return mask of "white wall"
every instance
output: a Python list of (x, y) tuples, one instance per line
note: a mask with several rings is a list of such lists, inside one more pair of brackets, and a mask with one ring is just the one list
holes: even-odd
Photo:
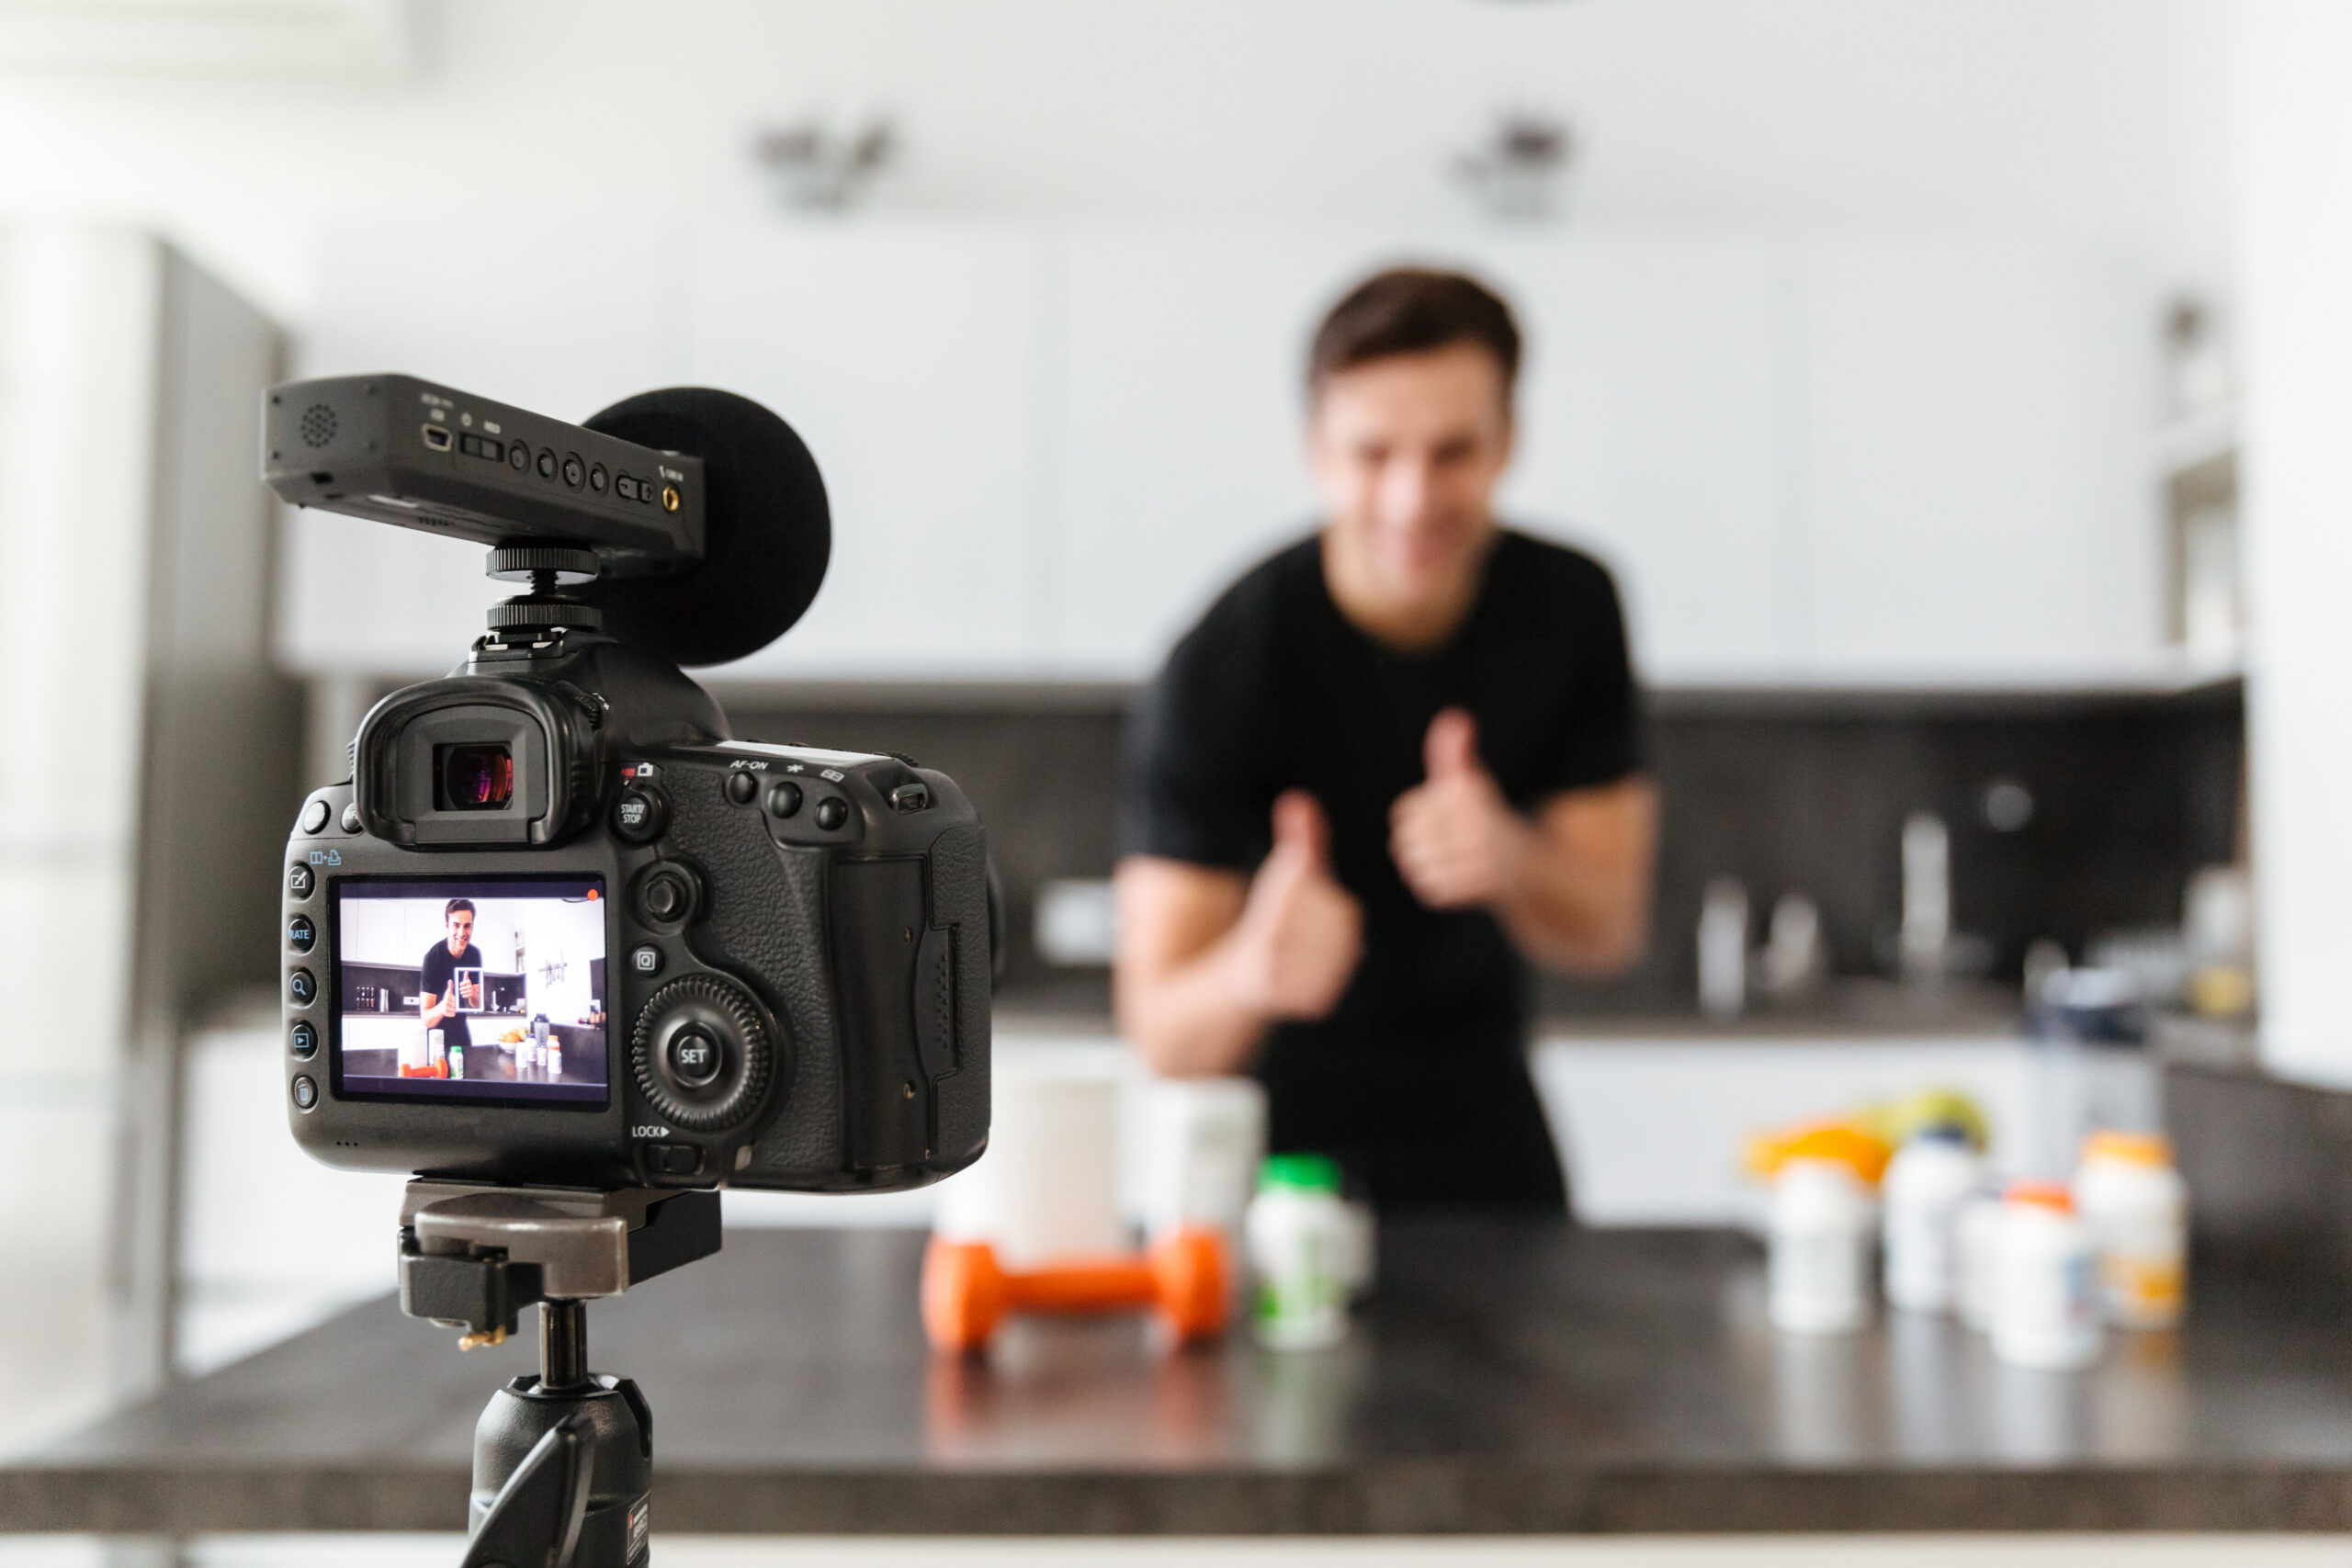
[(2245, 534), (2253, 621), (2249, 726), (2266, 1060), (2278, 1071), (2351, 1086), (2352, 1079), (2352, 10), (2335, 0), (2250, 0), (2245, 9), (2240, 94), (2243, 104), (2240, 226), (2245, 307)]
[(658, 8), (616, 0), (428, 0), (418, 7), (418, 68), (405, 83), (51, 74), (11, 79), (0, 94), (0, 144), (32, 153), (0, 161), (0, 210), (58, 207), (159, 224), (288, 321), (301, 323), (318, 292), (310, 240), (323, 222), (476, 214), (527, 222), (608, 219), (657, 235), (667, 222), (745, 217), (768, 200), (744, 149), (753, 129), (814, 108), (886, 107), (901, 117), (910, 154), (883, 197), (899, 209), (1046, 218), (1428, 219), (1459, 209), (1442, 165), (1503, 105), (1541, 107), (1571, 116), (1584, 142), (1571, 207), (1579, 226), (1983, 230), (2105, 243), (2159, 279), (2217, 283), (2225, 272), (2226, 143), (2221, 55), (2229, 0), (675, 0)]

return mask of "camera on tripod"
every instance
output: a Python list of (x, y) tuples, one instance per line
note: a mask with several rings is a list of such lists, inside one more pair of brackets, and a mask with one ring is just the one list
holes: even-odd
[(641, 1568), (650, 1535), (651, 1412), (633, 1382), (588, 1370), (584, 1305), (719, 1249), (718, 1186), (870, 1192), (924, 1185), (976, 1160), (987, 1145), (993, 922), (982, 827), (954, 781), (905, 757), (734, 741), (718, 705), (678, 668), (743, 658), (790, 628), (815, 597), (830, 555), (831, 520), (818, 468), (789, 425), (752, 401), (702, 388), (647, 392), (573, 425), (407, 377), (388, 375), (290, 382), (266, 394), (263, 477), (284, 500), (484, 544), (492, 577), (520, 583), (453, 674), (393, 692), (367, 714), (352, 748), (351, 778), (309, 795), (287, 846), (283, 914), (286, 1084), (293, 1134), (315, 1158), (347, 1168), (411, 1172), (398, 1246), (402, 1311), (469, 1330), (460, 1346), (500, 1342), (539, 1303), (541, 1369), (494, 1393), (476, 1430), (468, 1567)]
[(648, 392), (576, 426), (404, 376), (291, 382), (266, 394), (264, 478), (284, 500), (485, 544), (492, 576), (521, 583), (453, 674), (391, 693), (365, 717), (353, 748), (352, 779), (311, 793), (288, 842), (284, 907), (288, 1100), (295, 1137), (323, 1163), (467, 1183), (612, 1190), (718, 1186), (865, 1192), (919, 1186), (967, 1166), (986, 1145), (991, 960), (986, 854), (979, 819), (951, 779), (901, 757), (734, 741), (718, 705), (677, 667), (741, 658), (788, 629), (814, 597), (830, 553), (830, 516), (815, 462), (784, 421), (747, 400), (699, 388)]

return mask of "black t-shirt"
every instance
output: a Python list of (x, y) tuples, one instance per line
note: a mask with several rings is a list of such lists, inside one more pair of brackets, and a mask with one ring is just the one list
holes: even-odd
[[(421, 967), (421, 992), (447, 1001), (454, 983), (454, 971), (459, 968), (480, 969), (483, 964), (478, 948), (469, 942), (461, 955), (452, 955), (445, 941), (435, 942), (424, 956)], [(444, 1030), (444, 1045), (468, 1049), (471, 1044), (467, 1018), (464, 1013), (453, 1013), (434, 1026)]]
[(1355, 1162), (1385, 1207), (1452, 1201), (1559, 1205), (1560, 1180), (1523, 1062), (1530, 979), (1524, 964), (1490, 914), (1428, 909), (1408, 889), (1389, 854), (1389, 809), (1397, 796), (1424, 782), (1423, 739), (1437, 712), (1460, 705), (1476, 719), (1478, 757), (1514, 807), (1527, 811), (1557, 793), (1619, 781), (1639, 766), (1638, 707), (1616, 591), (1605, 569), (1577, 551), (1506, 530), (1492, 547), (1474, 606), (1450, 643), (1425, 655), (1399, 654), (1347, 621), (1327, 592), (1318, 537), (1306, 538), (1260, 564), (1227, 592), (1175, 649), (1130, 725), (1122, 851), (1250, 873), (1270, 850), (1272, 802), (1290, 787), (1312, 792), (1330, 823), (1333, 872), (1364, 908), (1364, 958), (1329, 1018), (1277, 1028), (1257, 1069), (1269, 1086), (1275, 1146), (1316, 1148)]

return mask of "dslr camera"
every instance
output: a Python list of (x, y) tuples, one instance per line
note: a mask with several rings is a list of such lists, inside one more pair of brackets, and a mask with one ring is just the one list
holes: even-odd
[(282, 928), (286, 1092), (295, 1137), (324, 1164), (482, 1185), (869, 1191), (920, 1186), (977, 1159), (988, 1135), (992, 931), (983, 828), (954, 781), (905, 757), (733, 740), (719, 705), (679, 667), (740, 659), (786, 631), (816, 595), (830, 553), (830, 513), (817, 465), (788, 424), (754, 402), (705, 388), (650, 391), (574, 425), (401, 375), (288, 382), (265, 394), (264, 478), (285, 501), (483, 544), (492, 577), (520, 584), (451, 675), (393, 692), (367, 715), (351, 750), (351, 776), (306, 798), (286, 848)]

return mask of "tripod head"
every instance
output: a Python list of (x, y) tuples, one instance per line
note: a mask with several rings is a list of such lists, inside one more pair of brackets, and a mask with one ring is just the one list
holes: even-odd
[(650, 1408), (633, 1381), (591, 1373), (586, 1359), (586, 1303), (719, 1250), (720, 1205), (717, 1191), (488, 1187), (419, 1179), (409, 1184), (402, 1203), (400, 1269), (402, 1311), (465, 1330), (461, 1348), (500, 1343), (515, 1332), (522, 1306), (539, 1306), (541, 1371), (512, 1382), (495, 1394), (477, 1427), (467, 1568), (542, 1562), (553, 1568), (627, 1568), (644, 1560), (650, 1530), (652, 1428)]

